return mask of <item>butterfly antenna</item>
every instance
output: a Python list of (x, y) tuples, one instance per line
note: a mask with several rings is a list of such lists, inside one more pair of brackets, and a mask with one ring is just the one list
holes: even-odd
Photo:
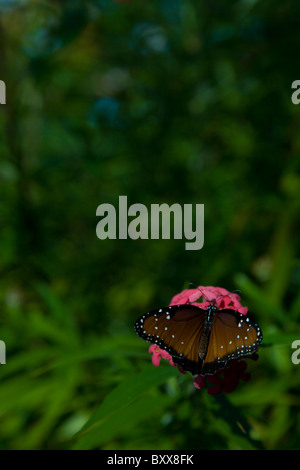
[(220, 297), (221, 298), (228, 296), (230, 297), (230, 294), (238, 293), (242, 293), (241, 292), (240, 290), (235, 290), (231, 292), (230, 292), (227, 294), (219, 294), (214, 300), (214, 302), (218, 303), (217, 302)]
[(210, 302), (210, 301), (206, 296), (201, 290), (198, 285), (197, 287), (194, 283), (190, 282), (189, 281), (189, 285), (200, 291), (201, 295), (204, 298), (202, 299), (206, 299), (206, 301)]
[(221, 298), (228, 296), (230, 296), (231, 293), (239, 293), (240, 295), (241, 291), (239, 290), (235, 290), (226, 294), (219, 294), (215, 299), (211, 300), (210, 301), (204, 293), (203, 293), (199, 287), (200, 286), (196, 286), (193, 282), (189, 282), (189, 285), (194, 288), (199, 290), (204, 300), (205, 298), (207, 302), (212, 302), (213, 304), (217, 304), (218, 300)]
[(194, 282), (189, 282), (189, 286), (192, 287), (197, 288), (196, 284), (192, 283)]

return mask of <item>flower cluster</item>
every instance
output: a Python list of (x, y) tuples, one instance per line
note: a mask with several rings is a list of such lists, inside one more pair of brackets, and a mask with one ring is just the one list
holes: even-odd
[[(241, 297), (235, 293), (231, 293), (224, 288), (208, 286), (200, 286), (193, 289), (187, 289), (176, 295), (172, 299), (169, 305), (192, 304), (205, 309), (213, 302), (219, 309), (230, 308), (237, 311), (242, 315), (246, 315), (248, 311), (248, 307), (243, 307), (240, 303)], [(196, 389), (204, 389), (208, 383), (214, 386), (207, 390), (209, 394), (216, 394), (221, 392), (230, 393), (234, 391), (238, 385), (240, 380), (249, 382), (251, 375), (246, 371), (247, 367), (247, 363), (239, 358), (228, 362), (224, 368), (217, 371), (212, 375), (199, 375), (195, 377), (193, 382)], [(181, 373), (185, 373), (181, 368), (174, 363), (170, 354), (166, 351), (161, 349), (156, 345), (152, 344), (148, 350), (152, 355), (152, 362), (154, 366), (158, 367), (160, 363), (161, 358), (169, 360), (170, 365), (174, 367), (177, 366)], [(256, 353), (250, 357), (255, 360), (259, 357)]]

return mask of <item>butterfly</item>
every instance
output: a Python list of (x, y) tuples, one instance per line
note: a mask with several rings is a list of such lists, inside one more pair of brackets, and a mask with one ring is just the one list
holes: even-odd
[(216, 371), (224, 368), (229, 361), (245, 356), (251, 355), (258, 350), (263, 338), (261, 328), (248, 317), (231, 308), (219, 309), (213, 302), (206, 309), (190, 304), (169, 306), (149, 312), (139, 318), (135, 324), (135, 331), (142, 339), (157, 345), (168, 352), (172, 357), (174, 363), (179, 366), (186, 372), (190, 372), (194, 375), (198, 374), (205, 375), (213, 375)]

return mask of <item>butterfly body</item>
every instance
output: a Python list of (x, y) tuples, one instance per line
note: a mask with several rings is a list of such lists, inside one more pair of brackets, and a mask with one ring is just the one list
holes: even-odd
[(207, 350), (210, 333), (212, 327), (215, 314), (217, 310), (216, 306), (212, 304), (205, 310), (204, 329), (203, 333), (200, 340), (199, 347), (199, 358), (203, 360), (205, 357)]
[(224, 368), (228, 361), (252, 354), (257, 350), (262, 340), (262, 334), (260, 328), (247, 316), (241, 314), (235, 310), (228, 308), (219, 310), (215, 304), (211, 304), (205, 309), (189, 304), (165, 307), (145, 314), (135, 323), (135, 330), (140, 337), (166, 351), (172, 356), (173, 361), (185, 371), (194, 374), (209, 375), (213, 374), (218, 370)]

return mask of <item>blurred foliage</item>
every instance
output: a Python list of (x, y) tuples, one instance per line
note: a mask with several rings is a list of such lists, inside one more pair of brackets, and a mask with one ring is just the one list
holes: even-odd
[[(7, 346), (7, 365), (0, 365), (0, 445), (2, 449), (102, 448), (109, 449), (299, 449), (300, 427), (300, 367), (291, 363), (291, 341), (300, 338), (300, 260), (299, 255), (300, 157), (300, 109), (291, 103), (291, 84), (297, 77), (299, 3), (295, 1), (235, 0), (228, 1), (164, 0), (117, 2), (110, 0), (51, 0), (0, 1), (0, 79), (7, 83), (7, 104), (0, 107), (0, 167), (1, 197), (0, 266), (1, 338)], [(182, 375), (166, 364), (153, 368), (146, 344), (134, 335), (133, 323), (140, 314), (165, 304), (189, 282), (242, 290), (242, 302), (253, 311), (265, 335), (259, 361), (249, 365), (253, 378), (230, 395), (211, 396), (194, 388), (190, 374)], [(200, 251), (184, 251), (184, 240), (99, 240), (96, 236), (96, 206), (105, 202), (118, 206), (118, 195), (128, 195), (128, 203), (205, 204), (205, 247)]]

